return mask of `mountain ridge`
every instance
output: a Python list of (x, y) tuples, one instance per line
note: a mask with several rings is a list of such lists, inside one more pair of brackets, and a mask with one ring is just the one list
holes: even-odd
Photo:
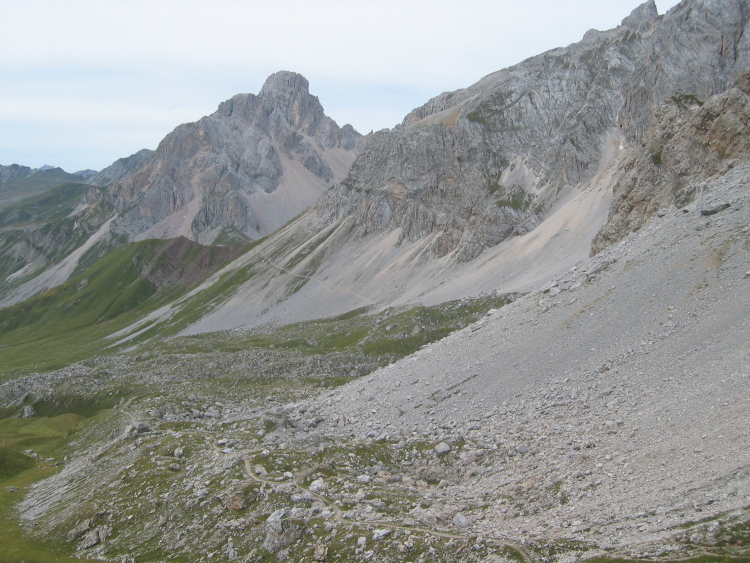
[[(418, 107), (396, 128), (371, 135), (348, 172), (309, 209), (245, 248), (199, 247), (185, 238), (124, 244), (70, 281), (0, 312), (0, 375), (0, 435), (11, 466), (1, 506), (24, 530), (0, 537), (14, 549), (42, 540), (59, 553), (132, 562), (181, 558), (198, 561), (456, 561), (476, 563), (747, 560), (750, 555), (750, 517), (746, 492), (750, 486), (750, 360), (748, 338), (750, 323), (750, 42), (750, 0), (685, 0), (660, 17), (652, 0), (640, 5), (615, 30), (588, 32), (581, 42), (539, 55)], [(279, 191), (279, 161), (320, 180), (336, 173), (325, 157), (327, 131), (336, 150), (346, 135), (327, 125), (302, 76), (275, 74), (258, 96), (239, 95), (221, 105), (217, 118), (183, 126), (134, 172), (165, 187), (184, 170), (150, 168), (172, 153), (225, 164), (213, 149), (228, 118), (263, 125), (269, 136), (249, 145), (254, 195)], [(100, 214), (86, 225), (104, 240), (110, 224), (134, 239), (164, 220), (127, 205), (147, 202), (132, 174), (130, 200), (115, 198), (118, 184), (91, 189), (85, 212)], [(99, 249), (87, 231), (77, 251), (94, 257)], [(70, 321), (66, 331), (43, 324), (46, 317)], [(67, 201), (34, 213), (65, 213)], [(192, 272), (188, 266), (197, 254), (204, 258)]]
[(154, 153), (148, 155), (128, 173), (108, 185), (106, 196), (100, 200), (92, 198), (90, 205), (110, 204), (121, 214), (112, 224), (112, 230), (138, 240), (149, 237), (164, 238), (180, 235), (208, 244), (223, 235), (244, 240), (258, 238), (274, 230), (309, 206), (333, 179), (342, 177), (355, 155), (361, 137), (350, 125), (342, 128), (325, 115), (318, 99), (310, 94), (307, 79), (295, 73), (281, 72), (270, 76), (258, 95), (240, 94), (220, 104), (216, 112), (196, 122), (179, 126), (162, 141)]

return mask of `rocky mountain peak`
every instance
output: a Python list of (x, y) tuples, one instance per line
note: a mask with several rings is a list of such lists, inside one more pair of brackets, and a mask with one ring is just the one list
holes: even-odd
[(305, 77), (298, 73), (287, 71), (279, 71), (270, 75), (266, 80), (259, 94), (262, 98), (280, 92), (294, 92), (303, 94), (309, 97), (309, 82)]
[(259, 94), (259, 98), (273, 109), (281, 112), (291, 126), (299, 128), (305, 125), (314, 126), (324, 116), (324, 111), (317, 97), (310, 94), (308, 80), (300, 74), (287, 71), (279, 71), (269, 76), (263, 86)]
[(649, 0), (633, 10), (629, 16), (623, 20), (621, 25), (640, 32), (647, 32), (651, 27), (653, 20), (659, 16), (657, 8), (654, 0)]
[(308, 80), (298, 73), (282, 71), (271, 75), (257, 95), (249, 93), (238, 94), (220, 104), (216, 112), (197, 121), (179, 126), (163, 140), (153, 154), (135, 155), (115, 164), (106, 182), (110, 184), (108, 200), (121, 214), (112, 223), (112, 230), (132, 238), (169, 238), (181, 235), (203, 244), (265, 236), (314, 203), (329, 185), (344, 178), (359, 148), (361, 136), (350, 127), (341, 128), (326, 115), (317, 97), (310, 94)]

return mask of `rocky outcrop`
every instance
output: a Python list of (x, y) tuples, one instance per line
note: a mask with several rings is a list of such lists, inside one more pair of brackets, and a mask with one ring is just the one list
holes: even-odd
[(664, 104), (657, 109), (652, 125), (644, 139), (642, 147), (633, 153), (625, 166), (625, 173), (614, 187), (614, 198), (607, 223), (594, 240), (591, 250), (596, 253), (641, 227), (661, 209), (671, 206), (673, 202), (679, 207), (684, 207), (703, 191), (701, 181), (716, 174), (725, 173), (739, 162), (750, 157), (750, 73), (744, 73), (729, 90), (704, 102), (690, 94), (678, 94), (666, 99)]
[(109, 166), (91, 175), (87, 178), (87, 182), (93, 185), (100, 186), (104, 186), (114, 181), (119, 181), (136, 168), (148, 157), (155, 152), (149, 149), (141, 149), (141, 150), (127, 157), (118, 159)]
[(117, 176), (136, 156), (142, 160), (133, 170), (108, 186), (106, 195), (91, 193), (90, 203), (113, 205), (120, 214), (112, 226), (113, 231), (138, 239), (151, 237), (166, 238), (182, 235), (202, 243), (211, 243), (222, 237), (258, 238), (274, 230), (312, 204), (330, 184), (344, 177), (361, 143), (361, 136), (350, 126), (340, 127), (325, 114), (317, 98), (309, 93), (307, 80), (297, 73), (280, 72), (269, 77), (259, 94), (239, 94), (221, 104), (215, 113), (196, 122), (179, 126), (162, 141), (155, 152), (145, 155), (137, 154), (102, 171)]
[[(622, 89), (624, 101), (619, 123), (631, 140), (638, 141), (647, 133), (655, 110), (665, 97), (681, 92), (694, 95), (703, 100), (726, 90), (743, 71), (750, 69), (750, 34), (745, 32), (750, 18), (750, 0), (683, 0), (663, 17), (656, 20), (651, 31), (641, 31), (649, 34), (645, 53)], [(647, 18), (655, 13), (655, 9), (644, 14)]]
[(468, 89), (442, 94), (410, 113), (396, 129), (374, 134), (346, 177), (317, 204), (323, 225), (350, 215), (368, 229), (402, 229), (402, 235), (412, 240), (434, 233), (433, 253), (440, 256), (453, 252), (460, 261), (474, 258), (485, 248), (534, 228), (564, 189), (582, 189), (595, 179), (605, 158), (605, 146), (619, 137), (621, 146), (640, 143), (657, 106), (665, 96), (681, 91), (704, 99), (725, 89), (740, 72), (750, 68), (744, 31), (750, 14), (749, 0), (686, 0), (664, 16), (659, 16), (652, 0), (638, 7), (614, 31), (589, 31), (581, 42), (534, 57), (515, 66), (490, 75)]

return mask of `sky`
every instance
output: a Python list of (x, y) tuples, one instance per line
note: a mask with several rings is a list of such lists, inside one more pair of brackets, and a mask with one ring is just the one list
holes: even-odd
[[(469, 86), (484, 76), (550, 49), (579, 41), (588, 29), (613, 29), (639, 4), (640, 0), (403, 0), (178, 0), (0, 0), (4, 23), (0, 41), (0, 164), (55, 165), (71, 172), (84, 169), (100, 169), (143, 148), (155, 149), (161, 139), (178, 125), (212, 113), (222, 101), (242, 92), (258, 93), (268, 75), (281, 69), (299, 72), (309, 80), (311, 93), (318, 96), (327, 114), (340, 124), (350, 123), (362, 133), (394, 126), (409, 112), (440, 93)], [(660, 15), (677, 4), (679, 0), (656, 0)]]

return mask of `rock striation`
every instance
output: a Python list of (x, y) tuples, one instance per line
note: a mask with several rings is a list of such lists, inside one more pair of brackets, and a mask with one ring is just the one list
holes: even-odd
[(127, 157), (120, 158), (107, 167), (91, 175), (87, 178), (87, 182), (93, 185), (100, 186), (104, 186), (114, 181), (120, 180), (140, 165), (148, 157), (155, 152), (149, 149), (141, 149), (141, 150)]
[(610, 146), (614, 143), (621, 150), (640, 144), (663, 97), (681, 92), (704, 99), (725, 90), (750, 63), (746, 32), (750, 7), (748, 0), (687, 0), (660, 17), (652, 0), (635, 9), (618, 28), (605, 32), (590, 30), (579, 43), (547, 52), (490, 75), (467, 89), (444, 93), (411, 112), (398, 127), (374, 134), (347, 176), (318, 202), (319, 221), (325, 225), (350, 215), (369, 230), (401, 229), (401, 236), (413, 240), (435, 233), (432, 251), (437, 257), (453, 253), (459, 261), (472, 259), (488, 247), (535, 228), (560, 197), (571, 190), (580, 190), (593, 183), (612, 158)]
[[(97, 190), (89, 195), (88, 204), (114, 207), (119, 214), (112, 226), (112, 231), (136, 239), (184, 236), (205, 244), (235, 238), (254, 239), (268, 234), (311, 205), (330, 184), (343, 178), (362, 143), (362, 137), (349, 124), (341, 128), (325, 114), (318, 98), (310, 94), (307, 80), (297, 73), (279, 72), (269, 77), (258, 95), (239, 94), (221, 104), (216, 112), (195, 122), (179, 126), (162, 141), (153, 153), (139, 153), (115, 163), (100, 174), (101, 178), (114, 177), (103, 196)], [(138, 163), (128, 171), (133, 161)]]
[(656, 111), (654, 120), (639, 149), (634, 151), (624, 167), (624, 173), (614, 188), (614, 198), (607, 223), (598, 234), (592, 245), (592, 251), (596, 253), (640, 228), (660, 210), (675, 204), (681, 208), (689, 204), (705, 190), (705, 179), (718, 174), (722, 174), (750, 156), (750, 73), (744, 73), (728, 91), (703, 102), (692, 94), (678, 94), (669, 98)]

